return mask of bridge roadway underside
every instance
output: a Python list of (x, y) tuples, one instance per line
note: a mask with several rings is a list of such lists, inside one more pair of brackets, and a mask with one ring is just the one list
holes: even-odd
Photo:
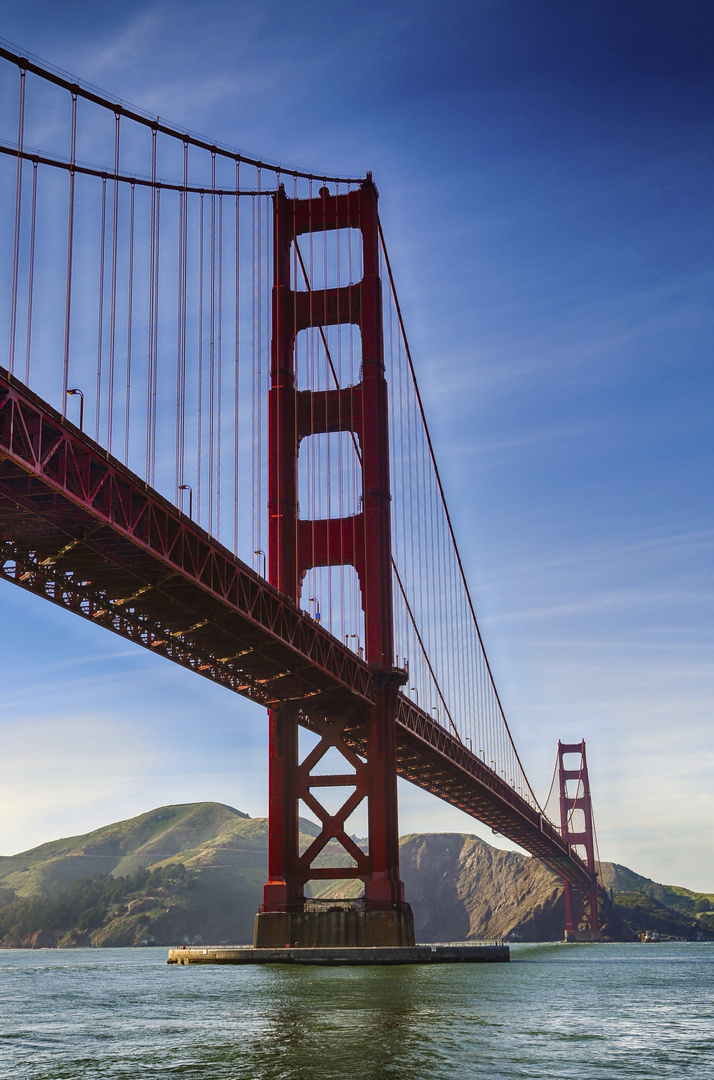
[[(345, 646), (150, 487), (0, 367), (0, 576), (265, 706), (287, 701), (304, 703), (303, 724), (310, 727), (310, 714), (337, 715), (356, 703), (360, 705), (344, 736), (359, 753), (365, 737), (361, 719), (374, 699), (374, 673)], [(585, 865), (567, 847), (557, 830), (457, 738), (400, 694), (397, 719), (399, 775), (470, 814), (540, 858), (576, 887), (590, 885)]]

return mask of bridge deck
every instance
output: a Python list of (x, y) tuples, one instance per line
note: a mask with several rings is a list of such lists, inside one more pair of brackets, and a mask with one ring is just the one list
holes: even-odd
[[(374, 700), (373, 673), (354, 653), (87, 436), (0, 367), (0, 573), (4, 578), (264, 705), (289, 700), (307, 701), (312, 709), (331, 715), (356, 700), (367, 706)], [(489, 825), (547, 863), (573, 885), (590, 884), (587, 870), (553, 826), (449, 732), (401, 694), (398, 711), (398, 768), (402, 776)], [(359, 749), (363, 733), (358, 725), (350, 730), (351, 741)]]

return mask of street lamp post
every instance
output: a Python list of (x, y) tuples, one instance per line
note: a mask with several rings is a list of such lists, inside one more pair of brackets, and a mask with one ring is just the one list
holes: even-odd
[(263, 576), (267, 581), (267, 572), (266, 568), (267, 562), (267, 557), (265, 551), (262, 549), (256, 549), (254, 552), (255, 555), (261, 555), (263, 559)]
[(320, 610), (319, 601), (316, 597), (309, 598), (309, 603), (315, 603), (315, 620), (320, 623), (321, 619), (321, 614)]
[(70, 396), (80, 395), (80, 410), (79, 425), (80, 431), (83, 431), (84, 401), (84, 394), (82, 390), (78, 388), (67, 389), (67, 395)]
[(361, 660), (363, 653), (360, 641), (359, 635), (355, 634), (346, 634), (345, 637), (345, 643), (348, 644), (349, 639), (356, 639), (357, 643), (357, 655)]
[(179, 487), (179, 491), (189, 491), (189, 518), (192, 518), (192, 508), (193, 494), (191, 485), (185, 484), (181, 484)]

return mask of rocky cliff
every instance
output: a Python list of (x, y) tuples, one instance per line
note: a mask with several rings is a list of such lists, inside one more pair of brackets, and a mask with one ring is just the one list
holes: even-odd
[(564, 906), (562, 881), (542, 863), (517, 853), (498, 850), (476, 837), (463, 834), (417, 834), (403, 838), (400, 847), (402, 875), (407, 895), (414, 910), (417, 938), (424, 941), (502, 939), (514, 941), (542, 941), (563, 938)]

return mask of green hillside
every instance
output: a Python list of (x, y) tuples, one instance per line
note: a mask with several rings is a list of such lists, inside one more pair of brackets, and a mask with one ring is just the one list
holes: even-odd
[[(253, 819), (228, 806), (211, 802), (163, 807), (80, 836), (53, 841), (13, 857), (0, 857), (0, 947), (163, 944), (242, 943), (252, 941), (254, 916), (261, 899), (267, 868), (267, 819)], [(401, 839), (401, 867), (408, 897), (414, 910), (418, 941), (505, 939), (511, 941), (541, 941), (561, 938), (564, 924), (563, 884), (558, 877), (541, 863), (522, 854), (497, 850), (478, 838), (463, 834), (415, 834)], [(649, 928), (665, 936), (714, 938), (714, 898), (676, 887), (660, 885), (615, 864), (602, 865), (605, 886), (613, 890), (614, 906), (605, 902), (602, 913), (608, 936), (624, 941)], [(315, 883), (314, 896), (358, 896), (361, 881)], [(345, 852), (334, 842), (325, 848), (319, 860), (325, 865), (344, 865)], [(314, 824), (301, 819), (301, 844), (304, 850), (318, 830)]]
[(207, 852), (240, 837), (241, 847), (262, 851), (264, 847), (264, 823), (252, 821), (244, 814), (230, 807), (214, 803), (200, 803), (162, 807), (134, 818), (109, 825), (85, 835), (55, 840), (15, 856), (0, 858), (0, 885), (12, 888), (19, 896), (48, 895), (85, 877), (102, 872), (117, 876), (130, 874), (141, 868), (181, 858), (182, 862), (205, 859)]
[(601, 863), (601, 876), (605, 888), (612, 890), (615, 910), (636, 932), (657, 931), (662, 937), (714, 940), (714, 895), (694, 892), (680, 886), (664, 885), (637, 874), (628, 868), (615, 863)]
[(643, 893), (663, 906), (678, 912), (683, 915), (694, 917), (699, 913), (714, 910), (714, 894), (697, 893), (678, 886), (663, 885), (641, 876), (621, 865), (612, 863), (602, 863), (601, 868), (603, 883), (606, 888), (613, 888), (614, 892), (619, 894), (630, 893)]
[[(53, 841), (13, 857), (0, 857), (0, 904), (7, 905), (26, 898), (37, 897), (60, 902), (66, 893), (83, 880), (98, 875), (125, 883), (123, 897), (118, 897), (102, 924), (89, 930), (68, 918), (64, 925), (51, 927), (41, 921), (30, 931), (23, 922), (24, 933), (9, 928), (0, 938), (0, 944), (30, 946), (79, 943), (101, 945), (213, 941), (250, 941), (253, 931), (253, 921), (266, 875), (267, 819), (253, 819), (230, 807), (212, 802), (163, 807), (131, 819), (110, 825), (85, 835)], [(135, 874), (143, 868), (166, 869), (184, 868), (187, 878), (179, 889), (171, 881), (136, 883)], [(316, 830), (309, 822), (303, 822), (305, 844)], [(6, 923), (0, 906), (0, 927)]]

